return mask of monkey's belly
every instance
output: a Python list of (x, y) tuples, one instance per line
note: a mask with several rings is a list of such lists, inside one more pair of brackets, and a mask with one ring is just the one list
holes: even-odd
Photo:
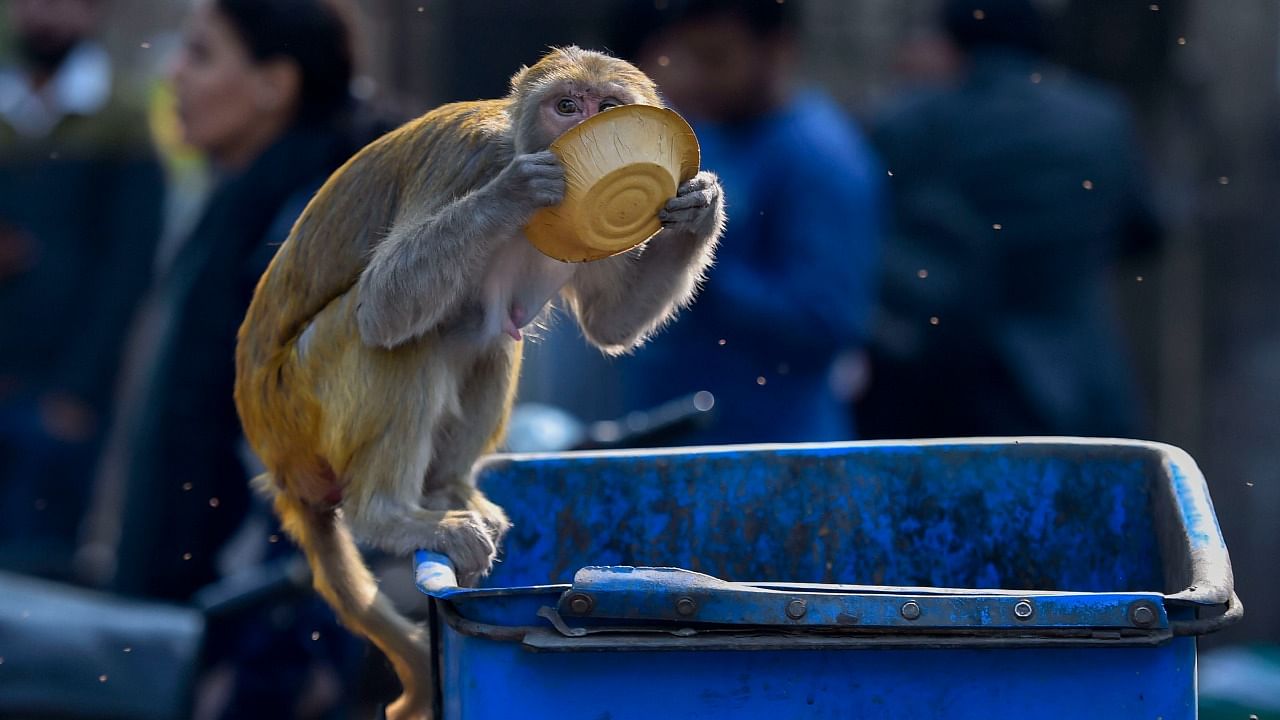
[(576, 266), (549, 258), (537, 250), (520, 234), (505, 244), (493, 257), (483, 283), (485, 302), (485, 335), (493, 338), (503, 333), (517, 340), (521, 339), (521, 330), (536, 319), (546, 305), (573, 276)]

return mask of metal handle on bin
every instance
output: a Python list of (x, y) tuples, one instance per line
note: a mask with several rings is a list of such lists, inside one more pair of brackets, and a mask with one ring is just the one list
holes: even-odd
[(1170, 623), (1172, 632), (1176, 636), (1202, 635), (1218, 631), (1240, 620), (1243, 616), (1244, 610), (1243, 605), (1234, 589), (1221, 614), (1208, 617), (1182, 621), (1175, 620)]
[(558, 611), (564, 618), (675, 623), (722, 626), (924, 631), (937, 632), (983, 630), (1052, 635), (1090, 635), (1098, 631), (1115, 635), (1169, 635), (1169, 621), (1161, 595), (1154, 593), (1109, 593), (954, 591), (898, 588), (888, 592), (843, 592), (816, 586), (788, 590), (725, 581), (703, 574), (675, 568), (617, 567), (585, 567), (576, 574), (572, 587), (560, 598)]

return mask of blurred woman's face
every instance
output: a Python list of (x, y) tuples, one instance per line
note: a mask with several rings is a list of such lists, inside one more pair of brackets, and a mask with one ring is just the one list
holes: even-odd
[(186, 142), (210, 155), (214, 160), (234, 165), (251, 159), (243, 156), (261, 149), (262, 139), (263, 128), (277, 125), (281, 113), (286, 111), (289, 99), (278, 97), (279, 93), (264, 77), (265, 69), (256, 64), (231, 24), (216, 8), (212, 1), (198, 4), (186, 32), (183, 46), (172, 70), (178, 104), (178, 112)]

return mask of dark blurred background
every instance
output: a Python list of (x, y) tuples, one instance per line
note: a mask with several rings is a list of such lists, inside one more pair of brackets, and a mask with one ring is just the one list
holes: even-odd
[[(1135, 368), (1134, 396), (1112, 399), (1135, 410), (1135, 434), (1183, 447), (1199, 462), (1209, 482), (1247, 612), (1243, 624), (1201, 642), (1251, 678), (1272, 712), (1280, 712), (1280, 662), (1249, 664), (1246, 653), (1280, 645), (1280, 569), (1280, 320), (1280, 201), (1280, 6), (1270, 0), (1158, 0), (1046, 0), (1036, 4), (1046, 18), (1043, 57), (1033, 69), (1050, 83), (1065, 68), (1131, 111), (1133, 146), (1156, 239), (1105, 264), (1117, 325)], [(353, 4), (357, 39), (351, 92), (389, 125), (446, 101), (500, 96), (516, 67), (535, 61), (550, 44), (611, 47), (619, 42), (618, 11), (632, 0), (467, 2), (463, 0), (361, 0)], [(802, 77), (827, 91), (869, 138), (900, 145), (879, 147), (886, 197), (910, 197), (909, 179), (894, 174), (894, 160), (915, 141), (892, 134), (904, 100), (957, 85), (966, 65), (960, 51), (940, 28), (938, 0), (806, 0), (798, 8), (797, 42)], [(99, 37), (147, 120), (164, 174), (164, 225), (170, 235), (197, 222), (211, 185), (204, 160), (182, 142), (167, 76), (194, 3), (165, 0), (94, 0), (101, 10)], [(585, 420), (606, 419), (630, 410), (623, 398), (624, 368), (585, 348), (563, 321), (529, 351), (521, 399), (557, 404)], [(877, 336), (867, 339), (871, 360), (860, 359), (855, 395), (873, 403), (877, 389)], [(1240, 699), (1230, 678), (1213, 674), (1208, 660), (1201, 688), (1211, 697), (1220, 690), (1226, 708)], [(886, 229), (885, 294), (904, 278), (893, 278), (893, 229)], [(0, 55), (15, 55), (9, 13), (0, 13)], [(877, 423), (859, 418), (862, 436), (876, 436)], [(1062, 352), (1091, 352), (1090, 347), (1062, 347)], [(946, 328), (949, 307), (936, 310)], [(149, 259), (153, 247), (136, 250)]]

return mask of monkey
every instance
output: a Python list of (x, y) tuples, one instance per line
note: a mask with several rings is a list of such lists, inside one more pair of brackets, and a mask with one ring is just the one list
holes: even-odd
[(692, 302), (711, 264), (725, 223), (724, 195), (716, 175), (704, 170), (682, 184), (659, 211), (660, 230), (631, 251), (589, 263), (569, 264), (544, 256), (527, 241), (522, 229), (536, 211), (562, 202), (566, 171), (548, 147), (556, 137), (594, 114), (627, 104), (664, 105), (653, 82), (635, 66), (604, 53), (572, 47), (556, 48), (512, 76), (506, 97), (445, 104), (368, 144), (332, 175), (310, 201), (260, 279), (237, 338), (235, 400), (246, 438), (268, 471), (254, 480), (312, 566), (314, 586), (348, 628), (368, 638), (389, 658), (402, 684), (402, 695), (387, 708), (391, 720), (428, 719), (433, 690), (427, 632), (398, 613), (380, 593), (358, 550), (357, 541), (397, 555), (428, 548), (450, 558), (464, 586), (490, 573), (509, 520), (475, 485), (473, 467), (480, 456), (497, 450), (512, 406), (527, 328), (559, 297), (589, 342), (611, 356), (631, 352)]

